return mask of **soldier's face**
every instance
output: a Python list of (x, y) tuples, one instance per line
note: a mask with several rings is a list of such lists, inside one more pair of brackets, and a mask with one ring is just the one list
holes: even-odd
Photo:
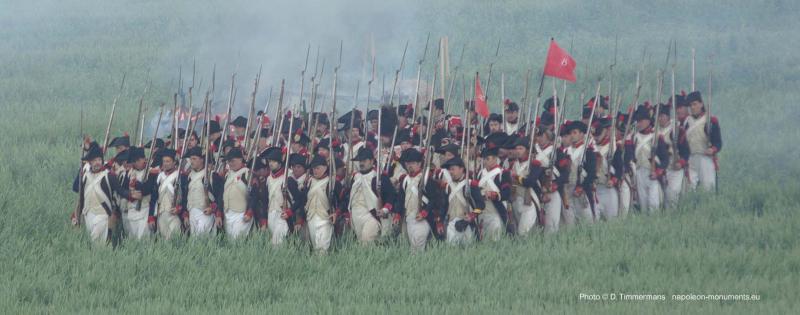
[(637, 129), (640, 131), (647, 129), (649, 126), (650, 128), (650, 120), (648, 119), (641, 119), (636, 122), (637, 126)]
[(411, 162), (407, 162), (406, 165), (408, 172), (413, 173), (420, 171), (421, 167), (421, 163), (419, 162), (413, 161)]
[(166, 171), (170, 171), (174, 169), (175, 167), (175, 162), (173, 158), (171, 157), (166, 156), (162, 158), (162, 163), (161, 168)]
[(90, 160), (90, 164), (91, 170), (93, 172), (98, 172), (102, 169), (103, 163), (103, 159), (100, 157)]
[(703, 103), (699, 101), (692, 101), (690, 105), (692, 115), (700, 115), (703, 111)]
[(318, 165), (314, 167), (312, 171), (315, 178), (320, 179), (325, 177), (327, 170), (327, 166), (323, 165)]
[(189, 139), (188, 144), (187, 143), (188, 148), (192, 148), (198, 145), (199, 140), (195, 136), (191, 136)]
[(204, 166), (204, 159), (198, 156), (191, 156), (190, 159), (191, 167), (195, 170), (201, 170)]
[(443, 156), (444, 156), (444, 162), (448, 161), (454, 158), (456, 156), (453, 153), (448, 151), (449, 152), (445, 152)]
[(572, 143), (577, 143), (583, 140), (584, 138), (584, 133), (580, 132), (580, 130), (573, 130), (570, 132), (571, 142)]
[(372, 130), (377, 130), (378, 126), (378, 120), (375, 119), (370, 121), (371, 129)]
[(357, 128), (352, 128), (350, 132), (350, 137), (353, 139), (359, 139), (360, 137), (360, 130)]
[(139, 158), (133, 163), (133, 167), (137, 170), (141, 170), (145, 168), (147, 162), (145, 158)]
[(499, 122), (492, 120), (494, 121), (490, 121), (489, 124), (490, 133), (493, 133), (501, 131), (501, 126)]
[(568, 135), (562, 135), (561, 137), (561, 141), (563, 145), (567, 146), (572, 145), (572, 138), (570, 134), (566, 134)]
[(329, 156), (329, 150), (323, 148), (319, 148), (317, 152), (318, 155), (322, 157), (327, 159)]
[(304, 166), (299, 164), (297, 164), (290, 167), (292, 168), (293, 176), (298, 177), (302, 176), (305, 174), (306, 170)]
[(666, 127), (668, 126), (670, 122), (670, 118), (669, 116), (664, 114), (660, 114), (658, 118), (658, 121), (661, 127)]
[(452, 178), (456, 180), (460, 180), (463, 177), (464, 173), (464, 168), (463, 168), (459, 166), (452, 166), (448, 168)]
[(299, 152), (304, 146), (298, 143), (292, 143), (291, 149), (292, 147), (292, 152)]
[(118, 145), (119, 146), (115, 146), (115, 149), (117, 153), (124, 151), (128, 149), (128, 146), (124, 146)]
[(270, 160), (268, 163), (270, 168), (272, 171), (276, 171), (280, 169), (282, 165), (278, 161)]
[(231, 170), (236, 171), (237, 171), (243, 167), (244, 165), (243, 159), (239, 158), (233, 158), (228, 161), (228, 164)]
[(484, 165), (486, 169), (492, 168), (498, 165), (498, 157), (496, 156), (491, 155), (484, 158)]
[(518, 116), (519, 112), (517, 111), (506, 111), (505, 114), (506, 116), (506, 120), (511, 123), (516, 123), (518, 119)]
[(412, 147), (412, 143), (410, 142), (403, 142), (400, 144), (401, 150), (403, 150), (404, 151)]
[(679, 120), (680, 118), (681, 120), (685, 118), (689, 115), (689, 108), (685, 106), (680, 106), (676, 108), (676, 114)]
[(359, 163), (359, 167), (361, 171), (368, 171), (372, 169), (374, 164), (372, 159), (367, 159), (357, 162)]
[(514, 150), (514, 157), (519, 159), (526, 158), (527, 158), (527, 149), (523, 146), (516, 146)]

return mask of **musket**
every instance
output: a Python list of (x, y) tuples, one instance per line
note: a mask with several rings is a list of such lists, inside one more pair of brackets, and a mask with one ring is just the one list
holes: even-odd
[[(392, 86), (392, 91), (390, 95), (389, 102), (389, 106), (394, 106), (394, 96), (396, 92), (400, 74), (404, 68), (405, 58), (407, 52), (408, 44), (407, 40), (401, 59), (400, 67), (395, 71), (395, 77), (394, 82)], [(394, 129), (392, 139), (390, 146), (387, 160), (383, 167), (388, 172), (389, 167), (393, 161), (394, 156), (393, 152), (396, 139), (398, 131), (399, 124), (397, 124)], [(399, 104), (396, 108), (397, 116), (400, 117), (400, 109)], [(378, 164), (380, 164), (380, 159), (378, 159)]]
[(148, 80), (148, 83), (144, 91), (140, 97), (137, 115), (137, 121), (135, 127), (137, 132), (134, 134), (138, 135), (137, 140), (137, 146), (141, 147), (143, 139), (143, 132), (144, 120), (142, 116), (143, 114), (143, 101), (149, 90), (152, 81)]
[[(147, 183), (149, 176), (149, 169), (151, 166), (154, 156), (154, 151), (159, 129), (163, 115), (164, 109), (164, 104), (162, 101), (160, 108), (159, 117), (157, 121), (156, 127), (151, 141), (150, 150), (148, 155), (147, 162), (145, 168), (145, 172), (142, 183)], [(137, 199), (136, 209), (137, 211), (141, 210), (141, 204), (142, 202), (140, 198), (138, 201)]]
[(220, 146), (218, 149), (218, 155), (215, 161), (215, 167), (216, 171), (220, 171), (222, 167), (221, 163), (224, 153), (223, 147), (228, 131), (230, 128), (230, 117), (232, 110), (235, 92), (235, 82), (236, 72), (231, 77), (231, 83), (229, 96), (229, 100), (226, 112), (225, 118), (225, 122), (220, 139)]
[[(424, 144), (425, 151), (423, 165), (423, 178), (419, 182), (419, 205), (422, 206), (422, 197), (425, 190), (427, 179), (429, 178), (432, 162), (432, 158), (434, 154), (434, 150), (431, 144), (431, 136), (433, 123), (430, 118), (433, 112), (433, 104), (437, 76), (435, 68), (434, 68), (430, 94), (430, 100), (428, 112), (428, 120)], [(442, 53), (440, 49), (438, 53)]]
[[(282, 128), (284, 119), (283, 116), (283, 104), (285, 85), (285, 79), (281, 79), (281, 85), (278, 98), (278, 105), (276, 115), (276, 121), (272, 127), (272, 146), (277, 146), (278, 144), (279, 134), (282, 133)], [(276, 127), (278, 128), (276, 131)]]
[[(594, 117), (595, 111), (598, 106), (592, 106), (592, 110), (587, 125), (587, 129), (586, 133), (584, 137), (583, 143), (588, 149), (589, 140), (592, 133), (590, 131)], [(584, 149), (581, 153), (580, 162), (577, 169), (578, 171), (576, 183), (581, 182), (581, 168), (585, 162), (586, 156), (586, 150)], [(595, 96), (595, 100), (597, 101), (599, 97), (600, 88), (602, 80), (600, 77), (598, 80)]]
[(651, 150), (650, 154), (651, 158), (650, 161), (652, 170), (656, 170), (655, 160), (658, 142), (659, 137), (660, 125), (658, 122), (658, 116), (660, 115), (661, 105), (661, 98), (663, 82), (661, 74), (662, 70), (658, 70), (657, 77), (658, 75), (657, 90), (657, 94), (655, 115), (652, 121), (654, 126), (654, 130), (653, 135), (651, 142)]
[[(613, 62), (609, 67), (609, 80), (608, 95), (611, 95), (613, 90), (614, 81), (613, 70), (617, 63), (618, 47), (618, 35), (619, 34), (615, 35), (614, 58)], [(608, 104), (613, 104), (614, 99), (610, 99)]]
[(328, 196), (329, 200), (334, 200), (334, 194), (336, 178), (335, 157), (333, 144), (337, 125), (336, 112), (337, 96), (338, 70), (340, 69), (341, 65), (343, 46), (343, 41), (340, 41), (340, 46), (338, 63), (334, 69), (334, 75), (332, 87), (332, 100), (331, 113), (329, 121), (330, 125), (330, 155), (328, 161), (328, 169), (330, 178), (328, 182)]
[(178, 125), (178, 121), (179, 117), (177, 111), (178, 113), (178, 93), (174, 93), (173, 96), (173, 102), (174, 104), (172, 112), (171, 128), (172, 138), (171, 145), (172, 149), (177, 149), (177, 139), (175, 139), (177, 134)]
[[(306, 108), (303, 99), (305, 83), (305, 74), (307, 70), (308, 66), (308, 62), (310, 53), (311, 44), (309, 43), (306, 56), (303, 70), (302, 70), (300, 75), (301, 79), (300, 88), (299, 100), (299, 104), (301, 104), (304, 114)], [(304, 123), (306, 120), (304, 116), (303, 121)], [(306, 123), (306, 129), (308, 125)]]
[[(317, 101), (318, 97), (318, 89), (322, 79), (322, 75), (324, 74), (325, 66), (325, 58), (322, 62), (322, 67), (320, 73), (320, 81), (315, 83), (316, 77), (316, 68), (315, 71), (315, 76), (311, 79), (313, 86), (312, 85), (311, 106), (311, 111), (313, 118), (312, 128), (309, 133), (312, 139), (309, 143), (307, 149), (310, 152), (312, 148), (313, 143), (312, 143), (317, 134), (318, 123), (319, 121), (319, 117), (322, 112), (321, 110), (319, 115), (314, 115)], [(310, 162), (312, 154), (309, 154), (307, 162)]]
[(258, 89), (260, 74), (260, 69), (259, 73), (253, 83), (253, 90), (251, 94), (251, 99), (250, 106), (248, 110), (248, 117), (247, 121), (244, 135), (243, 152), (248, 152), (249, 147), (250, 143), (250, 133), (252, 126), (253, 116), (255, 113), (255, 106), (257, 93)]
[(485, 97), (488, 103), (488, 99), (489, 94), (488, 93), (490, 89), (491, 85), (490, 86), (491, 82), (493, 67), (499, 56), (499, 52), (501, 41), (498, 37), (498, 42), (496, 48), (494, 59), (490, 62), (489, 67), (487, 79), (486, 88), (484, 92)]
[[(345, 165), (346, 169), (345, 176), (345, 182), (347, 182), (352, 170), (353, 145), (352, 140), (353, 137), (352, 130), (354, 127), (355, 119), (357, 108), (358, 97), (360, 84), (360, 81), (357, 81), (356, 90), (354, 97), (354, 104), (351, 113), (350, 121), (348, 125), (349, 129), (345, 131), (345, 135), (349, 135), (347, 139), (348, 143), (347, 157)], [(362, 117), (362, 122), (364, 119)], [(347, 186), (349, 187), (349, 183)]]
[(530, 85), (529, 85), (533, 69), (529, 68), (526, 73), (525, 78), (525, 87), (522, 98), (520, 101), (520, 105), (522, 106), (520, 120), (526, 124), (530, 123), (525, 115), (528, 103), (529, 93), (529, 89)]
[[(450, 112), (450, 108), (452, 104), (451, 97), (452, 93), (454, 89), (455, 83), (456, 80), (451, 80), (447, 95), (446, 102), (446, 107), (445, 112), (446, 114)], [(460, 67), (463, 61), (463, 58), (466, 46), (466, 42), (462, 47), (462, 48), (458, 63), (455, 67), (453, 73), (457, 75)]]
[(695, 58), (696, 52), (695, 48), (692, 48), (691, 51), (691, 91), (696, 91), (695, 78), (695, 68), (696, 70), (695, 63)]
[(501, 126), (501, 130), (506, 133), (506, 125), (505, 104), (505, 74), (501, 72), (501, 84), (500, 82), (501, 88), (501, 106), (500, 106), (502, 121)]
[[(251, 146), (248, 152), (247, 156), (251, 156), (254, 158), (258, 156), (258, 145), (262, 137), (261, 133), (263, 129), (263, 119), (268, 111), (271, 104), (273, 89), (271, 86), (268, 96), (267, 101), (264, 107), (262, 114), (257, 117), (258, 121), (258, 124), (255, 130), (257, 133), (255, 138), (255, 142)], [(254, 165), (251, 165), (250, 169), (252, 170), (254, 169)]]
[(428, 33), (424, 50), (422, 55), (418, 62), (418, 67), (416, 83), (415, 95), (414, 99), (412, 120), (411, 125), (415, 124), (419, 109), (419, 92), (421, 79), (421, 75), (422, 67), (426, 57), (429, 45), (430, 33)]
[[(706, 122), (705, 123), (705, 129), (706, 134), (710, 137), (711, 131), (711, 119), (712, 111), (711, 113), (712, 105), (711, 99), (712, 95), (712, 67), (709, 67), (708, 74), (708, 93), (706, 110), (705, 117)], [(713, 63), (713, 55), (709, 57)]]
[(119, 91), (117, 95), (114, 99), (112, 103), (112, 109), (110, 114), (109, 119), (105, 133), (102, 149), (103, 154), (106, 153), (111, 129), (115, 113), (116, 106), (118, 98), (120, 97), (123, 90), (126, 76), (124, 72), (123, 76)]
[[(531, 112), (534, 110), (534, 106), (529, 106), (528, 117), (526, 118), (526, 122), (531, 124), (526, 133), (530, 137), (529, 148), (530, 148), (529, 153), (528, 160), (532, 159), (534, 150), (535, 131), (537, 127), (536, 124), (536, 119), (539, 115), (540, 108), (541, 102), (541, 98), (543, 91), (543, 83), (545, 76), (544, 71), (542, 71), (539, 88), (537, 94), (535, 108), (535, 112)], [(557, 132), (559, 127), (558, 120), (555, 119), (557, 115), (554, 115), (554, 127), (557, 134)], [(553, 98), (554, 102), (554, 106), (557, 104), (555, 94)]]

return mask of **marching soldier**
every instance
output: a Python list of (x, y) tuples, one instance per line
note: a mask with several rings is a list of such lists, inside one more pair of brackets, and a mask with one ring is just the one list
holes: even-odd
[(150, 212), (151, 196), (156, 186), (157, 172), (148, 174), (149, 170), (143, 148), (131, 147), (128, 158), (130, 168), (125, 175), (125, 183), (128, 187), (130, 192), (127, 205), (127, 209), (124, 208), (123, 223), (127, 236), (136, 239), (142, 239), (152, 234), (148, 226), (148, 215)]
[(596, 156), (593, 147), (586, 142), (585, 134), (587, 131), (587, 125), (581, 121), (572, 121), (567, 123), (564, 132), (568, 135), (569, 141), (564, 144), (568, 145), (565, 152), (570, 156), (570, 163), (569, 180), (565, 188), (565, 192), (568, 196), (568, 205), (564, 217), (565, 225), (572, 225), (576, 223), (585, 223), (589, 224), (593, 223), (596, 219), (594, 199), (594, 185), (596, 174)]
[(234, 239), (247, 236), (252, 226), (254, 214), (252, 210), (248, 208), (248, 204), (247, 183), (250, 176), (250, 170), (245, 165), (243, 153), (239, 147), (232, 147), (225, 156), (227, 168), (213, 175), (214, 191), (215, 200), (221, 201), (221, 205), (218, 203), (216, 214), (216, 223), (219, 228), (224, 228), (226, 235)]
[(76, 213), (73, 213), (73, 223), (78, 224), (82, 219), (84, 223), (92, 241), (96, 244), (106, 244), (110, 241), (111, 231), (114, 230), (120, 216), (114, 194), (118, 194), (124, 198), (128, 198), (128, 191), (119, 187), (117, 179), (108, 170), (103, 167), (103, 151), (95, 141), (88, 145), (87, 152), (83, 158), (84, 164), (73, 184), (73, 191), (79, 193), (79, 201)]
[(253, 178), (251, 181), (249, 195), (248, 207), (253, 213), (254, 219), (256, 220), (258, 229), (266, 232), (268, 224), (268, 202), (267, 198), (268, 194), (267, 180), (270, 174), (270, 171), (266, 159), (261, 155), (257, 155), (252, 163)]
[(707, 117), (706, 109), (700, 91), (694, 91), (687, 95), (686, 101), (690, 106), (691, 115), (687, 119), (686, 135), (690, 150), (689, 167), (689, 179), (691, 184), (691, 188), (695, 189), (699, 183), (705, 191), (710, 191), (716, 188), (717, 155), (722, 147), (721, 129), (717, 117)]
[(526, 178), (530, 175), (531, 165), (535, 161), (529, 161), (529, 143), (526, 138), (520, 137), (514, 140), (513, 147), (513, 160), (510, 168), (512, 185), (511, 190), (512, 210), (516, 224), (516, 234), (523, 236), (527, 235), (532, 228), (536, 225), (538, 212), (541, 206), (539, 195), (534, 188), (539, 186), (530, 187), (524, 183)]
[(596, 211), (600, 219), (606, 220), (610, 220), (618, 216), (619, 204), (619, 196), (617, 188), (619, 183), (619, 176), (623, 162), (621, 150), (612, 150), (612, 141), (611, 137), (612, 119), (607, 117), (597, 119), (594, 130), (595, 142), (594, 146), (596, 157), (596, 178), (595, 183), (597, 199)]
[[(541, 192), (541, 199), (543, 206), (544, 216), (539, 218), (540, 223), (544, 226), (544, 233), (551, 233), (557, 232), (561, 221), (562, 213), (562, 202), (565, 198), (564, 189), (565, 185), (568, 181), (570, 168), (570, 159), (565, 152), (553, 146), (554, 134), (552, 129), (541, 129), (537, 132), (536, 139), (536, 155), (534, 160), (531, 165), (531, 170), (527, 179), (528, 183), (528, 187), (538, 187)], [(556, 155), (552, 155), (554, 150)]]
[(480, 153), (483, 160), (483, 168), (480, 172), (478, 178), (478, 185), (481, 191), (481, 195), (486, 199), (485, 208), (478, 217), (478, 222), (482, 231), (481, 237), (494, 241), (499, 240), (506, 231), (509, 214), (507, 204), (511, 197), (511, 182), (510, 173), (500, 165), (499, 150), (493, 143), (487, 141), (487, 147)]
[(429, 196), (426, 196), (426, 192), (430, 192), (433, 186), (432, 181), (426, 181), (423, 179), (422, 168), (423, 154), (416, 149), (410, 148), (402, 152), (401, 161), (404, 165), (407, 173), (402, 175), (399, 179), (398, 199), (392, 224), (397, 225), (401, 224), (401, 219), (405, 217), (404, 223), (405, 229), (411, 248), (412, 253), (424, 251), (431, 232), (431, 226), (435, 224), (435, 220), (437, 215), (429, 206)]
[(476, 222), (478, 215), (482, 212), (485, 207), (485, 203), (480, 191), (477, 180), (469, 180), (466, 175), (466, 168), (464, 162), (460, 157), (456, 156), (444, 163), (442, 167), (448, 170), (450, 176), (443, 179), (445, 186), (444, 192), (446, 197), (447, 220), (446, 240), (448, 243), (456, 245), (466, 245), (472, 243), (476, 236), (477, 230)]
[(160, 150), (161, 161), (160, 171), (157, 176), (156, 183), (157, 188), (153, 193), (155, 204), (148, 222), (152, 230), (157, 230), (162, 237), (168, 240), (173, 236), (181, 232), (181, 222), (182, 206), (177, 202), (176, 191), (179, 174), (175, 150), (168, 148)]
[(196, 236), (210, 234), (213, 228), (215, 219), (214, 214), (216, 210), (216, 204), (210, 201), (209, 187), (206, 176), (205, 161), (205, 157), (200, 147), (195, 146), (187, 150), (186, 156), (189, 158), (189, 171), (181, 175), (181, 188), (183, 209), (188, 210), (188, 225), (191, 235)]
[(669, 162), (669, 154), (664, 139), (655, 134), (652, 126), (653, 114), (647, 105), (640, 105), (634, 113), (633, 117), (636, 122), (637, 133), (633, 137), (636, 170), (635, 171), (638, 199), (641, 210), (649, 213), (661, 206), (661, 196), (662, 192), (661, 181), (662, 177)]
[[(666, 170), (666, 184), (664, 188), (664, 195), (667, 205), (674, 206), (678, 203), (679, 196), (682, 191), (684, 178), (684, 169), (687, 164), (689, 157), (689, 149), (684, 130), (681, 126), (686, 117), (688, 112), (683, 95), (675, 95), (676, 105), (677, 122), (671, 121), (671, 110), (672, 108), (670, 104), (662, 104), (658, 111), (659, 137), (664, 139), (667, 146), (668, 153), (671, 158), (670, 165)], [(677, 114), (678, 111), (684, 113), (684, 115)]]
[(353, 160), (358, 162), (358, 171), (354, 173), (350, 190), (349, 205), (352, 227), (360, 244), (370, 244), (382, 235), (389, 235), (392, 221), (389, 217), (395, 200), (395, 190), (388, 176), (380, 176), (380, 191), (378, 187), (378, 178), (374, 163), (375, 159), (372, 151), (366, 148), (361, 148)]
[(268, 191), (267, 198), (268, 209), (267, 218), (267, 222), (271, 235), (271, 244), (275, 246), (282, 245), (294, 227), (295, 213), (304, 202), (304, 195), (299, 191), (300, 184), (292, 177), (287, 178), (286, 171), (284, 167), (285, 158), (285, 154), (282, 148), (272, 147), (265, 152), (264, 157), (267, 161), (271, 173), (267, 180), (267, 187)]
[(524, 123), (519, 123), (519, 105), (516, 103), (506, 99), (504, 103), (505, 105), (505, 116), (504, 129), (506, 133), (510, 135), (518, 133), (525, 128)]
[(343, 187), (338, 183), (334, 183), (333, 193), (329, 187), (331, 178), (328, 171), (328, 161), (324, 158), (320, 156), (315, 156), (309, 165), (313, 174), (305, 182), (303, 186), (302, 192), (306, 197), (300, 203), (304, 205), (301, 207), (300, 216), (303, 217), (307, 225), (307, 229), (312, 248), (316, 252), (320, 254), (326, 254), (330, 246), (334, 224), (341, 211), (347, 207), (338, 203), (336, 191), (341, 191)]

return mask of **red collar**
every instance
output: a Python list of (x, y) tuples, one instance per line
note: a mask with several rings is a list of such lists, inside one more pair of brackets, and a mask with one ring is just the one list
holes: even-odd
[(582, 140), (580, 141), (579, 142), (572, 145), (574, 148), (578, 148), (584, 144), (584, 141)]
[(549, 143), (539, 148), (543, 149), (541, 150), (544, 150), (548, 148), (553, 144)]
[(421, 173), (422, 172), (421, 168), (419, 171), (411, 173), (410, 171), (408, 174), (408, 176), (411, 177), (415, 177)]
[(605, 137), (605, 138), (601, 140), (601, 141), (596, 144), (598, 145), (605, 145), (609, 143), (610, 143), (610, 137)]
[(487, 168), (487, 171), (491, 171), (495, 169), (501, 168), (501, 165), (498, 164), (491, 168)]
[(284, 168), (281, 167), (278, 171), (275, 171), (271, 172), (271, 176), (274, 178), (277, 178), (283, 176), (285, 172)]

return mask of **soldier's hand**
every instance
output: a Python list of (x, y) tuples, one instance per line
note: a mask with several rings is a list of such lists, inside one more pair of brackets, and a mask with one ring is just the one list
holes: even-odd
[(292, 215), (292, 213), (291, 209), (284, 209), (281, 214), (281, 219), (285, 220), (289, 219)]
[(243, 217), (243, 221), (246, 223), (250, 222), (252, 220), (252, 216), (251, 216), (247, 214), (246, 213)]
[(80, 222), (79, 221), (77, 212), (72, 212), (70, 219), (71, 219), (71, 223), (75, 226), (78, 226)]
[(577, 186), (574, 191), (573, 194), (576, 198), (577, 197), (583, 196), (584, 192), (583, 188), (581, 186)]
[(707, 155), (712, 156), (717, 152), (712, 148), (707, 148), (704, 153)]
[(496, 192), (492, 191), (488, 191), (487, 193), (486, 191), (486, 198), (490, 200), (498, 200), (499, 198), (499, 194)]
[(399, 225), (401, 221), (401, 215), (399, 213), (395, 213), (395, 214), (392, 219), (392, 224), (395, 225)]
[(333, 213), (329, 215), (329, 219), (332, 224), (335, 224), (336, 222), (337, 217), (336, 213)]
[(223, 227), (223, 221), (221, 217), (215, 217), (215, 225), (218, 229)]
[(550, 196), (548, 195), (550, 194), (543, 194), (541, 200), (542, 198), (542, 203), (549, 203), (551, 200)]
[(130, 192), (130, 198), (134, 200), (141, 200), (142, 198), (142, 193), (139, 191), (135, 191), (135, 190)]
[(203, 212), (206, 215), (211, 215), (213, 213), (213, 209), (210, 207), (208, 207), (204, 209)]
[(444, 235), (445, 231), (445, 228), (443, 223), (441, 222), (436, 222), (436, 229), (438, 234), (440, 235)]

